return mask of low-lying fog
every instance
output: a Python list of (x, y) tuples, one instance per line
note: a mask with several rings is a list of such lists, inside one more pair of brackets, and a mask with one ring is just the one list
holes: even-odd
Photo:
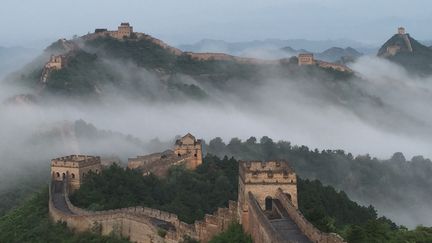
[[(124, 144), (121, 139), (93, 139), (78, 143), (70, 138), (70, 134), (62, 134), (63, 139), (54, 141), (37, 139), (37, 134), (46, 133), (55, 128), (64, 131), (68, 123), (81, 119), (94, 125), (99, 129), (109, 130), (138, 138), (145, 142), (157, 137), (162, 141), (170, 141), (177, 135), (182, 135), (189, 132), (207, 141), (219, 135), (227, 142), (233, 137), (245, 139), (251, 136), (261, 137), (265, 135), (277, 140), (287, 140), (293, 143), (321, 149), (342, 149), (355, 154), (367, 154), (380, 158), (388, 158), (395, 152), (403, 152), (407, 158), (418, 154), (432, 159), (432, 114), (430, 105), (432, 104), (432, 78), (418, 78), (408, 75), (401, 67), (383, 60), (370, 57), (363, 57), (350, 66), (365, 79), (351, 85), (372, 97), (377, 97), (385, 104), (384, 108), (376, 107), (373, 103), (357, 101), (347, 105), (342, 101), (329, 99), (330, 90), (317, 82), (282, 80), (270, 77), (264, 84), (257, 87), (231, 87), (238, 92), (225, 93), (209, 87), (202, 87), (211, 97), (211, 101), (202, 101), (143, 103), (126, 100), (102, 106), (89, 105), (79, 107), (65, 104), (61, 101), (48, 105), (0, 105), (0, 156), (3, 169), (0, 172), (0, 181), (10, 178), (11, 172), (23, 164), (35, 162), (48, 164), (50, 158), (73, 153), (83, 153), (103, 155), (118, 155), (122, 159), (150, 152), (153, 148), (132, 143)], [(22, 92), (15, 88), (2, 84), (0, 91), (0, 101)]]

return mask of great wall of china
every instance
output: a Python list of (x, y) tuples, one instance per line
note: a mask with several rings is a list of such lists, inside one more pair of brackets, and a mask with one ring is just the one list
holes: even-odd
[[(343, 239), (336, 234), (323, 233), (306, 220), (298, 209), (296, 175), (294, 171), (286, 161), (239, 161), (239, 187), (238, 202), (229, 201), (228, 208), (220, 208), (211, 215), (205, 215), (204, 219), (191, 224), (180, 221), (177, 215), (155, 209), (143, 207), (135, 207), (104, 211), (91, 211), (74, 206), (69, 199), (69, 194), (80, 187), (86, 173), (93, 171), (99, 174), (102, 169), (100, 157), (80, 155), (72, 155), (51, 160), (52, 179), (50, 186), (49, 213), (52, 220), (66, 223), (68, 227), (78, 232), (90, 231), (103, 235), (116, 234), (138, 243), (157, 242), (180, 242), (187, 237), (203, 242), (207, 242), (215, 235), (227, 229), (231, 223), (237, 222), (241, 223), (245, 232), (250, 233), (255, 243), (270, 243), (274, 242), (291, 243), (344, 243)], [(191, 135), (187, 134), (176, 142), (174, 152), (178, 157), (178, 161), (172, 161), (172, 164), (182, 163), (192, 169), (202, 163), (202, 157), (196, 153), (202, 153), (202, 144)], [(136, 166), (136, 159), (128, 161)], [(192, 157), (183, 156), (188, 152)], [(152, 160), (157, 161), (156, 157), (152, 156)], [(148, 158), (145, 156), (140, 156), (136, 158)]]
[(78, 232), (90, 231), (104, 235), (115, 234), (127, 238), (132, 242), (179, 242), (186, 236), (206, 242), (216, 234), (225, 230), (229, 225), (237, 220), (237, 202), (229, 202), (229, 208), (220, 208), (212, 215), (206, 215), (204, 219), (191, 224), (184, 223), (178, 219), (177, 215), (155, 209), (143, 207), (135, 207), (103, 211), (89, 211), (74, 206), (69, 200), (68, 179), (61, 181), (52, 180), (50, 188), (50, 194), (49, 209), (51, 220), (56, 221), (66, 222), (68, 227)]
[[(178, 57), (185, 56), (197, 61), (228, 61), (242, 64), (263, 65), (279, 65), (283, 60), (269, 60), (254, 58), (235, 56), (223, 53), (204, 53), (184, 52), (177, 48), (173, 47), (158, 39), (143, 33), (133, 31), (133, 27), (128, 23), (121, 23), (117, 31), (110, 31), (106, 29), (96, 29), (94, 33), (87, 34), (81, 37), (82, 40), (91, 40), (103, 37), (108, 37), (120, 40), (126, 39), (131, 40), (137, 40), (142, 39), (147, 40), (157, 45)], [(59, 70), (66, 66), (68, 57), (72, 52), (78, 48), (78, 45), (72, 41), (68, 41), (64, 39), (61, 39), (62, 44), (65, 48), (66, 52), (59, 55), (53, 55), (44, 67), (40, 80), (42, 84), (46, 83), (51, 72), (55, 70)], [(314, 59), (312, 54), (305, 54), (307, 53), (298, 55), (299, 66), (310, 65), (314, 65), (326, 69), (331, 69), (343, 72), (353, 72), (351, 69), (344, 65), (335, 63), (326, 62)], [(304, 55), (309, 55), (310, 60), (303, 62), (301, 56)]]

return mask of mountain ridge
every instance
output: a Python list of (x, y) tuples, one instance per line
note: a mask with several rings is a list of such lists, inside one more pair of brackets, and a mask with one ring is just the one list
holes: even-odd
[(382, 45), (377, 54), (378, 57), (385, 58), (401, 65), (406, 69), (412, 73), (423, 75), (428, 75), (432, 74), (432, 49), (422, 44), (414, 38), (409, 34), (404, 31), (400, 30), (400, 32), (394, 35)]

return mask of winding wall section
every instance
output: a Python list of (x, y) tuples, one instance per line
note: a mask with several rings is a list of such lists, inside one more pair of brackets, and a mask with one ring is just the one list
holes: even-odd
[(154, 209), (142, 207), (135, 207), (104, 211), (88, 211), (74, 206), (69, 200), (66, 181), (53, 181), (50, 186), (50, 192), (49, 209), (50, 217), (55, 221), (65, 222), (68, 227), (78, 232), (91, 231), (105, 235), (113, 233), (127, 238), (131, 241), (140, 243), (151, 242), (179, 242), (186, 236), (205, 242), (224, 230), (232, 223), (237, 221), (237, 203), (230, 201), (229, 208), (220, 208), (212, 215), (206, 215), (204, 220), (197, 221), (193, 224), (188, 224), (179, 220), (177, 215)]

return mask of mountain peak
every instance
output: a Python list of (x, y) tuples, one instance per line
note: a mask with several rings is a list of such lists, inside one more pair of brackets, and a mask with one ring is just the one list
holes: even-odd
[(399, 64), (403, 66), (410, 71), (414, 71), (420, 74), (428, 74), (432, 73), (432, 49), (422, 44), (418, 41), (410, 36), (410, 34), (406, 33), (405, 28), (399, 27), (396, 34), (393, 35), (379, 50), (377, 56), (388, 59)]

